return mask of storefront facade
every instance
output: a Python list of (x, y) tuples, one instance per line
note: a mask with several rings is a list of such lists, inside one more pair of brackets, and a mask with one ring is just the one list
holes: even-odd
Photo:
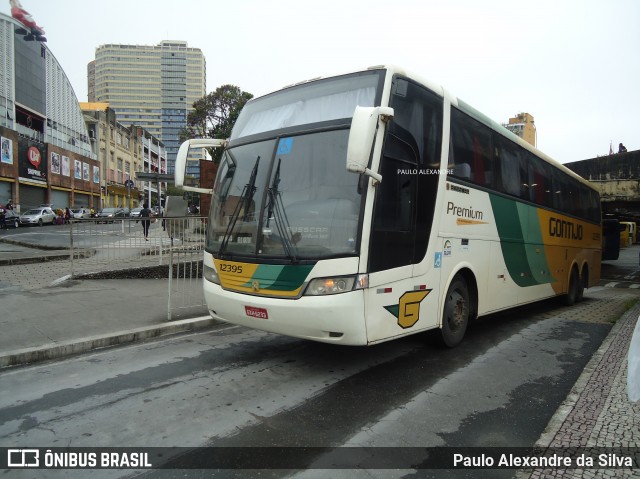
[(0, 70), (0, 133), (2, 156), (0, 162), (0, 206), (11, 199), (17, 210), (22, 211), (41, 204), (53, 204), (55, 208), (98, 205), (100, 196), (100, 167), (90, 143), (86, 125), (76, 96), (63, 70), (45, 43), (25, 40), (22, 35), (16, 35), (15, 30), (21, 25), (11, 17), (0, 14), (0, 64), (11, 66)]

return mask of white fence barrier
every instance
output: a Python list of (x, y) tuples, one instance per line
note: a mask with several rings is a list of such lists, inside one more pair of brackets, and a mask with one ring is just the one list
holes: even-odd
[(206, 217), (188, 216), (178, 218), (152, 218), (149, 223), (148, 235), (144, 235), (143, 220), (134, 218), (101, 218), (73, 222), (70, 228), (70, 273), (72, 277), (121, 277), (124, 270), (129, 277), (168, 277), (168, 320), (177, 314), (206, 313), (201, 281), (206, 228)]

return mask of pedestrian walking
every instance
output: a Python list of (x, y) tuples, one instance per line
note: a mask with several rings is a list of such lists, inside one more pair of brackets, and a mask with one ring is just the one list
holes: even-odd
[(150, 222), (151, 210), (147, 207), (147, 203), (143, 203), (143, 208), (140, 213), (140, 216), (145, 240), (149, 242), (148, 237)]

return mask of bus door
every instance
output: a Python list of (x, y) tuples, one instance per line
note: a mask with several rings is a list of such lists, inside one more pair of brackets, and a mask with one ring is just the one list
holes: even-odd
[(401, 78), (395, 78), (390, 106), (394, 108), (394, 118), (387, 127), (379, 171), (383, 179), (377, 187), (372, 225), (370, 230), (368, 271), (370, 276), (370, 287), (367, 291), (365, 311), (367, 320), (368, 341), (380, 340), (437, 325), (438, 285), (435, 275), (416, 276), (414, 266), (424, 260), (431, 232), (438, 181), (438, 172), (428, 173), (429, 165), (437, 171), (440, 161), (442, 121), (442, 99), (419, 85)]

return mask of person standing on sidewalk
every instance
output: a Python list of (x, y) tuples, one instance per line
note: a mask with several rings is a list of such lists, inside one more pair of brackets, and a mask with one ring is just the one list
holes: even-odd
[(151, 210), (147, 207), (147, 203), (143, 203), (143, 208), (140, 213), (140, 216), (145, 240), (149, 242), (148, 237), (150, 222)]

